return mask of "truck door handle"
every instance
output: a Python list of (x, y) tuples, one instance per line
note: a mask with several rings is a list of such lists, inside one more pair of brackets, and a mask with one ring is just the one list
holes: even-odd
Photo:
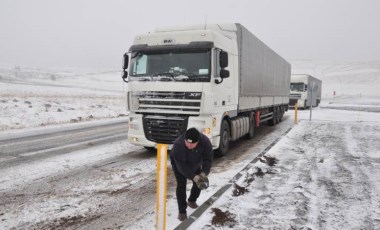
[(225, 101), (222, 101), (222, 105), (225, 105)]

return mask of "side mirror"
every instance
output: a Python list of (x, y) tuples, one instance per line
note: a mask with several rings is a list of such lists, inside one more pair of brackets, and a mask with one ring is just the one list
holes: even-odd
[(219, 73), (221, 80), (217, 79), (215, 79), (215, 83), (218, 84), (222, 83), (224, 78), (228, 78), (229, 76), (229, 71), (224, 69), (221, 69), (220, 71), (220, 75)]
[(128, 76), (128, 72), (125, 70), (123, 70), (123, 73), (122, 78), (124, 82), (128, 83), (128, 79), (127, 81)]
[(127, 53), (126, 52), (123, 56), (123, 62), (122, 69), (124, 70), (128, 68), (129, 61), (129, 57)]
[(126, 52), (123, 56), (122, 70), (123, 70), (122, 78), (124, 82), (128, 83), (128, 79), (127, 81), (128, 76), (128, 72), (126, 70), (128, 67), (129, 61), (129, 57), (127, 53)]
[(226, 68), (228, 65), (228, 53), (224, 51), (221, 51), (219, 55), (219, 63), (221, 68)]
[(224, 69), (221, 69), (220, 72), (220, 76), (222, 79), (230, 77), (229, 76), (229, 71)]

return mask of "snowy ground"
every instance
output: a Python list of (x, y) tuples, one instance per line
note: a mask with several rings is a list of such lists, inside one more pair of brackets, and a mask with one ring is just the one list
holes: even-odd
[[(218, 222), (215, 214), (212, 210), (216, 208), (230, 215), (230, 221), (225, 223), (219, 223), (220, 228), (243, 229), (379, 229), (380, 219), (380, 114), (375, 114), (363, 112), (358, 116), (357, 112), (322, 109), (315, 109), (312, 122), (308, 121), (308, 111), (301, 111), (300, 115), (304, 118), (298, 125), (266, 154), (279, 160), (276, 165), (271, 167), (261, 162), (254, 164), (236, 184), (248, 190), (245, 194), (238, 196), (233, 195), (234, 188), (230, 189), (198, 221), (191, 225), (191, 229), (215, 229), (214, 221)], [(259, 167), (263, 170), (264, 176), (256, 175)]]
[(124, 90), (121, 78), (118, 72), (107, 71), (73, 70), (43, 70), (32, 68), (23, 68), (19, 67), (13, 68), (4, 66), (0, 66), (0, 130), (17, 129), (68, 123), (74, 123), (99, 119), (112, 118), (118, 117), (126, 115), (124, 100)]
[[(304, 72), (306, 68), (326, 83), (329, 75), (338, 81), (330, 81), (332, 86), (324, 86), (321, 107), (313, 110), (311, 123), (308, 110), (299, 111), (300, 123), (293, 127), (293, 110), (287, 112), (287, 119), (277, 126), (293, 129), (266, 154), (278, 159), (278, 163), (271, 167), (261, 162), (252, 165), (236, 184), (249, 190), (239, 196), (232, 196), (234, 188), (229, 189), (189, 229), (378, 229), (380, 225), (380, 144), (380, 113), (376, 112), (365, 112), (362, 107), (376, 111), (380, 105), (380, 96), (378, 92), (379, 67), (372, 63), (365, 65), (361, 63), (349, 68), (349, 64), (335, 65), (319, 64), (307, 65), (303, 62), (293, 65)], [(141, 181), (150, 179), (154, 170), (154, 159), (142, 157), (139, 164), (136, 151), (142, 150), (125, 142), (117, 142), (100, 147), (48, 158), (35, 164), (25, 165), (12, 169), (1, 169), (0, 192), (14, 191), (14, 197), (6, 203), (0, 203), (0, 229), (31, 229), (24, 226), (36, 226), (43, 221), (56, 218), (60, 221), (71, 221), (69, 217), (78, 216), (89, 221), (94, 221), (89, 214), (107, 205), (108, 194), (124, 195), (119, 192), (126, 188), (133, 190)], [(22, 68), (0, 67), (0, 137), (13, 133), (40, 131), (69, 123), (74, 123), (103, 118), (115, 118), (126, 114), (123, 99), (124, 89), (118, 72), (65, 71), (50, 71)], [(232, 164), (216, 164), (210, 175), (211, 187), (202, 193), (197, 203), (202, 204), (242, 169), (271, 142), (268, 135), (259, 140)], [(127, 225), (117, 225), (123, 229), (153, 229), (155, 224), (154, 201), (150, 211), (143, 212)], [(179, 224), (173, 183), (169, 182), (167, 210), (167, 229), (173, 229)], [(216, 213), (230, 212), (230, 221), (224, 227), (222, 222), (212, 222)], [(133, 168), (126, 168), (121, 162), (131, 154), (136, 162)], [(99, 169), (98, 165), (113, 161), (118, 158), (120, 166)], [(118, 203), (131, 205), (132, 196), (119, 196)], [(345, 75), (356, 76), (357, 87), (344, 80)], [(338, 91), (337, 97), (332, 98), (329, 91), (338, 86), (347, 91)], [(50, 196), (46, 194), (61, 188), (63, 192)], [(257, 175), (257, 168), (261, 168), (265, 174), (261, 177)], [(30, 188), (24, 196), (19, 196), (26, 188)], [(65, 183), (57, 188), (58, 181)], [(147, 198), (144, 203), (151, 204)], [(125, 217), (129, 222), (131, 217)]]

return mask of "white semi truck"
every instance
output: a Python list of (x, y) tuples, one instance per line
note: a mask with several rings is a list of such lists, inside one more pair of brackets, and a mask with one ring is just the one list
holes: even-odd
[(123, 71), (123, 79), (127, 84), (127, 107), (129, 111), (129, 123), (128, 140), (132, 143), (153, 150), (158, 143), (171, 144), (181, 134), (191, 127), (195, 127), (203, 133), (208, 136), (217, 154), (222, 155), (227, 153), (230, 141), (234, 141), (244, 136), (250, 138), (254, 137), (255, 130), (260, 124), (267, 121), (270, 125), (274, 125), (281, 121), (284, 112), (288, 110), (290, 76), (291, 68), (290, 64), (262, 42), (240, 24), (219, 24), (177, 27), (157, 29), (152, 33), (136, 36), (133, 44), (124, 56)]
[(293, 108), (297, 102), (299, 107), (304, 109), (310, 107), (310, 105), (314, 106), (318, 106), (321, 101), (321, 97), (322, 81), (310, 75), (306, 74), (292, 74), (291, 77), (290, 89), (290, 93), (289, 106)]

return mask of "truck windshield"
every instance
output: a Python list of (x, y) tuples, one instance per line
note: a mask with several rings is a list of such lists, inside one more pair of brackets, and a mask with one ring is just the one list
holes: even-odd
[(209, 82), (211, 78), (211, 50), (190, 50), (168, 51), (140, 51), (132, 53), (131, 57), (130, 76), (130, 80), (151, 81), (178, 81), (201, 82)]
[(304, 85), (306, 84), (302, 83), (291, 83), (290, 86), (290, 90), (293, 91), (302, 91), (300, 92), (304, 91)]

